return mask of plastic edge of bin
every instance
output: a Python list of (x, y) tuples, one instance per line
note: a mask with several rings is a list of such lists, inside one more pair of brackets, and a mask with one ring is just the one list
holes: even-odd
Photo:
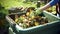
[(56, 23), (60, 22), (59, 20), (56, 21), (52, 22), (41, 25), (28, 28), (24, 29), (20, 28), (21, 27), (17, 25), (15, 26), (17, 30), (18, 31), (29, 31), (33, 29), (40, 28), (41, 31), (43, 28), (43, 27)]
[(7, 14), (6, 19), (9, 23), (13, 25), (14, 24), (16, 24)]
[(55, 17), (56, 18), (60, 20), (60, 18), (56, 16), (51, 13), (50, 13), (45, 10), (43, 12), (50, 14), (50, 15)]

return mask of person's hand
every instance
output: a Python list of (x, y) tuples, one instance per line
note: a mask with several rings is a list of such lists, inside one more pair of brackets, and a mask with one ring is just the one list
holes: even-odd
[(37, 10), (36, 8), (35, 15), (38, 15), (42, 13), (42, 9), (41, 11), (39, 7)]

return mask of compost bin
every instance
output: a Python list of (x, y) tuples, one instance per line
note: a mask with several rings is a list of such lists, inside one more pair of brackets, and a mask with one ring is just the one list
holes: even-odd
[(23, 29), (13, 20), (15, 20), (15, 16), (16, 14), (20, 16), (20, 15), (24, 13), (18, 13), (10, 14), (6, 16), (7, 21), (10, 23), (10, 26), (16, 34), (57, 34), (57, 32), (58, 32), (60, 27), (59, 26), (60, 22), (59, 24), (60, 20), (59, 22), (60, 19), (57, 17), (48, 12), (44, 11), (40, 14), (40, 15), (44, 16), (48, 18), (48, 20), (52, 21), (51, 22), (44, 24), (32, 27), (26, 28), (27, 29)]

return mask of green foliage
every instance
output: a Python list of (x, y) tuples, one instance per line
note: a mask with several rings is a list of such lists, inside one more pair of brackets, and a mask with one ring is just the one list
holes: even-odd
[[(23, 6), (24, 7), (28, 7), (33, 6), (31, 7), (36, 7), (36, 4), (35, 4), (31, 2), (24, 3), (23, 1), (25, 0), (0, 0), (0, 4), (1, 3), (4, 8), (5, 6), (5, 9), (8, 9), (12, 7), (19, 7)], [(45, 5), (45, 4), (41, 2), (41, 7)], [(50, 9), (53, 11), (55, 10), (55, 7), (52, 8), (54, 9)], [(6, 11), (3, 12), (6, 13), (8, 11), (4, 12)], [(34, 0), (34, 1), (35, 1), (36, 0)]]
[(17, 7), (24, 6), (25, 7), (34, 6), (36, 5), (30, 2), (26, 3), (23, 3), (23, 0), (2, 0), (0, 1), (3, 6), (7, 9), (11, 7)]

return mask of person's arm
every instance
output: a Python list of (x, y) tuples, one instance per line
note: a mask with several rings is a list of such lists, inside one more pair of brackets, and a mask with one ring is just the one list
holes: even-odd
[(49, 3), (44, 6), (38, 9), (43, 10), (44, 10), (58, 3), (58, 0), (51, 0)]

